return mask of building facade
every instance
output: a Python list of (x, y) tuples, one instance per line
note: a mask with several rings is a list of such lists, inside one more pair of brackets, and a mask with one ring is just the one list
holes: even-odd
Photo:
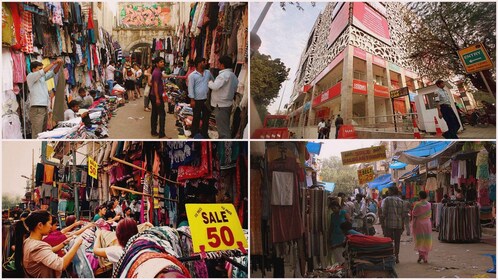
[(334, 120), (339, 113), (344, 120), (344, 123), (367, 127), (374, 127), (391, 124), (393, 113), (408, 113), (412, 111), (409, 97), (402, 97), (391, 100), (390, 91), (406, 86), (412, 94), (423, 85), (416, 72), (408, 62), (402, 42), (402, 37), (406, 27), (401, 17), (405, 8), (403, 3), (389, 2), (385, 3), (337, 2), (329, 3), (317, 19), (309, 37), (307, 45), (302, 53), (289, 106), (290, 125), (299, 137), (312, 138), (316, 135), (316, 125), (322, 118)]

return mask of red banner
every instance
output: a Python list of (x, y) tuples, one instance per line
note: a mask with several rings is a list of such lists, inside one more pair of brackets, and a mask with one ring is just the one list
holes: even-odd
[(341, 92), (341, 82), (338, 83), (322, 93), (313, 99), (312, 106), (315, 107), (325, 102), (334, 98), (335, 97), (340, 96)]
[(367, 94), (367, 82), (360, 80), (353, 79), (353, 93), (358, 94), (368, 95)]
[(349, 4), (351, 3), (345, 3), (341, 8), (336, 17), (334, 18), (330, 27), (330, 30), (328, 38), (328, 42), (329, 46), (335, 42), (335, 41), (346, 27), (348, 25), (349, 15)]
[(378, 85), (374, 85), (374, 95), (378, 97), (386, 98), (390, 98), (390, 94), (388, 88), (389, 87)]
[(388, 24), (387, 19), (380, 13), (365, 3), (363, 2), (354, 2), (353, 7), (353, 24), (357, 27), (387, 44), (390, 44), (390, 36)]

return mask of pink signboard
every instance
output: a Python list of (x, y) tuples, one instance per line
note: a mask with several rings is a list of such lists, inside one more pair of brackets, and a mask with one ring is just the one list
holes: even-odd
[(334, 18), (330, 27), (330, 30), (328, 38), (328, 42), (329, 46), (334, 43), (337, 38), (342, 32), (346, 27), (348, 25), (349, 17), (349, 11), (350, 3), (345, 3), (341, 8), (336, 17)]
[(386, 68), (386, 64), (385, 60), (377, 56), (373, 55), (372, 58), (372, 63), (381, 67)]
[(360, 80), (353, 79), (353, 93), (358, 94), (367, 95), (367, 82)]
[(361, 59), (366, 61), (366, 51), (363, 50), (359, 48), (355, 47), (354, 48), (354, 56)]
[(367, 33), (387, 44), (390, 44), (390, 36), (388, 24), (387, 19), (380, 13), (371, 7), (367, 4), (363, 2), (354, 2), (353, 7), (353, 24)]

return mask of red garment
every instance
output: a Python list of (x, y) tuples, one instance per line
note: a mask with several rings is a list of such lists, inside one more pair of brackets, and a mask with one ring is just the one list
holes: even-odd
[(376, 245), (388, 243), (392, 243), (392, 239), (388, 237), (380, 237), (364, 235), (360, 235), (356, 234), (357, 235), (347, 235), (347, 240), (351, 243), (355, 245), (361, 246), (372, 245)]
[(32, 14), (31, 12), (23, 11), (22, 13), (21, 32), (21, 44), (22, 46), (21, 51), (30, 54), (34, 52), (33, 47), (34, 47), (33, 38), (33, 32), (32, 25), (33, 27), (32, 18)]
[(10, 2), (12, 3), (8, 3), (11, 10), (13, 20), (14, 24), (14, 28), (16, 40), (16, 44), (15, 44), (10, 47), (14, 50), (20, 50), (22, 46), (21, 41), (21, 16), (19, 8), (20, 3), (14, 3)]
[(87, 29), (89, 30), (94, 29), (93, 16), (93, 12), (91, 8), (89, 10), (88, 20)]
[(208, 142), (201, 142), (201, 162), (200, 166), (179, 166), (177, 180), (180, 182), (185, 181), (191, 179), (204, 178), (209, 175), (209, 167), (210, 163), (208, 154), (210, 153), (208, 147)]
[[(67, 239), (67, 237), (60, 231), (55, 231), (50, 233), (42, 240), (47, 243), (51, 246), (53, 247), (58, 245)], [(59, 256), (59, 257), (63, 257), (64, 255), (64, 251), (62, 250), (60, 250), (56, 252)]]

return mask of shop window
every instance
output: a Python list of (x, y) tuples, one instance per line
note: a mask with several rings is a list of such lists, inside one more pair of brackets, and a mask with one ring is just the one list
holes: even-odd
[(374, 80), (377, 85), (386, 86), (387, 86), (387, 79), (382, 76), (376, 75), (375, 74)]
[(358, 71), (354, 71), (353, 76), (354, 79), (366, 81), (366, 73)]

